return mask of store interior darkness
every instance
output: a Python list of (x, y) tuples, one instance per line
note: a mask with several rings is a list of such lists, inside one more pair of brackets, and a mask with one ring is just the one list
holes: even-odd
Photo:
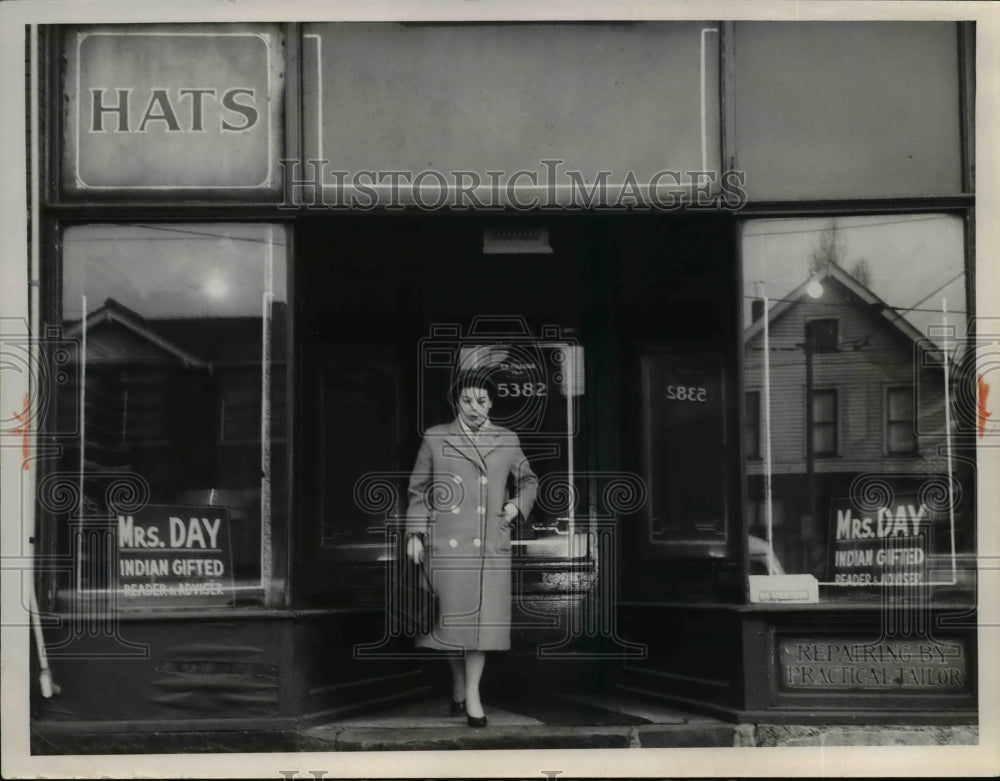
[[(718, 471), (683, 478), (700, 480), (702, 493), (719, 498), (720, 548), (711, 554), (715, 560), (645, 550), (641, 509), (634, 518), (621, 518), (618, 547), (634, 580), (628, 586), (669, 594), (692, 590), (692, 581), (717, 581), (720, 556), (738, 566), (736, 415), (736, 352), (739, 307), (732, 221), (714, 216), (614, 215), (559, 216), (425, 216), (331, 217), (301, 223), (296, 233), (294, 289), (298, 403), (299, 594), (305, 605), (356, 603), (362, 580), (347, 562), (364, 563), (360, 528), (377, 519), (352, 516), (353, 488), (359, 475), (371, 471), (408, 473), (419, 445), (422, 427), (452, 419), (446, 399), (447, 373), (428, 371), (423, 350), (433, 329), (451, 326), (458, 342), (475, 343), (474, 327), (496, 339), (540, 338), (545, 333), (582, 345), (585, 358), (585, 392), (580, 395), (574, 449), (575, 469), (647, 471), (643, 448), (665, 448), (675, 454), (671, 463), (714, 461)], [(722, 393), (721, 420), (690, 422), (669, 441), (644, 445), (649, 413), (643, 412), (641, 362), (651, 350), (710, 358)], [(552, 252), (485, 254), (484, 231), (513, 228), (540, 229)], [(670, 486), (670, 475), (649, 475), (649, 484)]]

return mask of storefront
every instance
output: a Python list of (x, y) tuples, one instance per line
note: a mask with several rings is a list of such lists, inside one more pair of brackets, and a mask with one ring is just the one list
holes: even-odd
[(57, 695), (32, 701), (36, 732), (269, 728), (321, 722), (431, 690), (436, 670), (385, 617), (407, 481), (424, 430), (451, 417), (445, 394), (457, 366), (488, 367), (497, 386), (494, 420), (517, 431), (540, 482), (537, 508), (514, 529), (514, 648), (491, 665), (486, 688), (621, 690), (734, 721), (963, 723), (976, 721), (975, 496), (976, 380), (972, 358), (974, 26), (954, 23), (684, 22), (597, 24), (352, 23), (54, 26), (38, 28), (39, 241), (40, 429), (33, 446), (36, 588)]

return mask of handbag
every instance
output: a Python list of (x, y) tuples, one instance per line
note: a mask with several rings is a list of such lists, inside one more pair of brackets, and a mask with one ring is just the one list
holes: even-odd
[(397, 574), (395, 587), (392, 592), (394, 603), (390, 612), (394, 616), (402, 634), (409, 636), (428, 634), (436, 621), (438, 609), (438, 598), (434, 591), (425, 563), (416, 564), (409, 556), (403, 555), (396, 570)]

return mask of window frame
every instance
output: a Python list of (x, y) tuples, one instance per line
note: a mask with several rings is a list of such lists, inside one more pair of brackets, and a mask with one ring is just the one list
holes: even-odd
[[(232, 596), (226, 604), (159, 605), (148, 603), (131, 606), (121, 604), (120, 589), (110, 590), (103, 586), (104, 570), (97, 576), (97, 586), (77, 585), (76, 538), (92, 539), (89, 527), (80, 528), (74, 517), (67, 541), (60, 541), (56, 528), (60, 520), (35, 499), (40, 542), (52, 555), (72, 557), (72, 564), (46, 574), (44, 597), (45, 608), (61, 614), (83, 609), (108, 610), (125, 617), (213, 612), (229, 613), (278, 607), (288, 599), (288, 532), (292, 515), (294, 477), (287, 434), (267, 439), (266, 449), (271, 452), (269, 476), (274, 473), (284, 486), (271, 479), (265, 521), (263, 505), (257, 536), (261, 553), (256, 578), (236, 577), (226, 593)], [(269, 360), (273, 399), (275, 386), (284, 393), (281, 430), (291, 432), (293, 408), (287, 401), (293, 388), (294, 356), (292, 350), (294, 306), (293, 269), (295, 246), (292, 222), (273, 214), (246, 214), (246, 209), (227, 210), (207, 216), (194, 216), (158, 205), (151, 209), (127, 210), (112, 208), (91, 216), (76, 209), (50, 205), (44, 222), (45, 236), (41, 312), (44, 328), (63, 331), (63, 297), (67, 231), (90, 226), (107, 229), (116, 226), (208, 227), (251, 224), (273, 229), (275, 280), (283, 278), (287, 293), (285, 333), (280, 336), (285, 357)], [(127, 449), (152, 449), (169, 446), (170, 439), (138, 441), (122, 439), (126, 399), (123, 391), (116, 413), (116, 442)], [(216, 447), (251, 444), (265, 447), (259, 438), (252, 441), (220, 441), (221, 427), (220, 412), (221, 394), (218, 390), (220, 402), (214, 406), (211, 442)], [(41, 427), (45, 432), (59, 432), (54, 404)], [(54, 463), (40, 465), (39, 475), (59, 473), (59, 467)], [(270, 347), (268, 354), (273, 356), (279, 334), (269, 329)], [(76, 410), (76, 438), (80, 436), (81, 411)], [(136, 383), (120, 381), (121, 391)], [(270, 494), (284, 496), (280, 502), (271, 501)], [(275, 425), (273, 400), (271, 404), (271, 427)], [(58, 575), (69, 575), (64, 583)], [(235, 542), (230, 553), (236, 555)]]

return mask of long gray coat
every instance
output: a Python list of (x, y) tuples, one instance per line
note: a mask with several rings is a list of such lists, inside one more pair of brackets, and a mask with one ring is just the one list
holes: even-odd
[[(409, 483), (408, 530), (422, 532), (426, 539), (425, 554), (439, 602), (439, 619), (430, 634), (417, 637), (416, 646), (439, 649), (505, 650), (510, 648), (511, 584), (511, 522), (504, 521), (501, 511), (507, 500), (516, 504), (524, 518), (530, 513), (537, 490), (537, 479), (521, 449), (516, 433), (492, 424), (481, 432), (475, 448), (456, 421), (428, 429), (421, 445)], [(508, 496), (508, 477), (513, 475), (513, 492)]]

